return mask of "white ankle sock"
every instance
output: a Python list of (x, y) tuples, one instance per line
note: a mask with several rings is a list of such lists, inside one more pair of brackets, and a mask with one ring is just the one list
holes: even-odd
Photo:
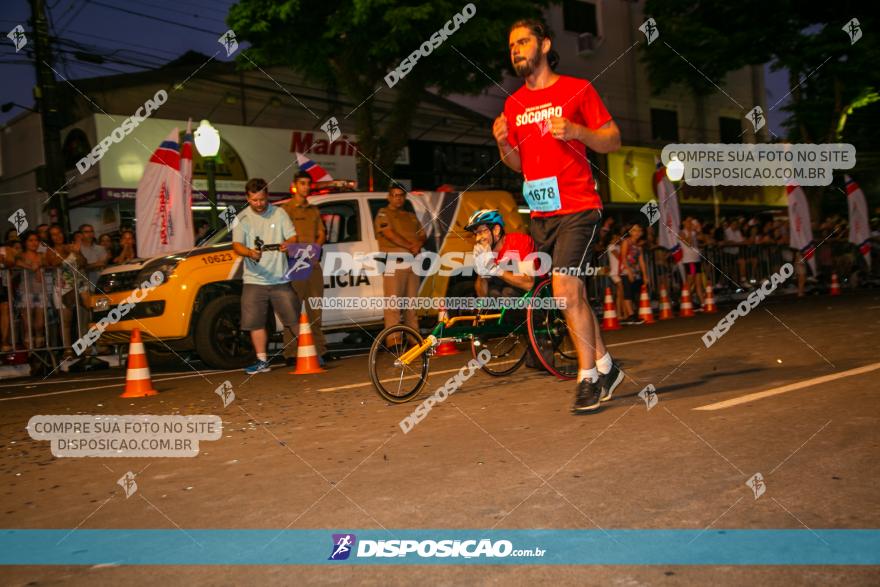
[(600, 374), (605, 374), (609, 373), (612, 367), (612, 359), (608, 351), (604, 356), (596, 360), (596, 367)]
[(259, 361), (263, 361), (263, 362), (267, 361), (267, 353), (257, 353), (257, 357)]
[(590, 382), (594, 382), (598, 381), (599, 377), (599, 371), (595, 367), (591, 369), (579, 369), (577, 378), (578, 382), (588, 379)]

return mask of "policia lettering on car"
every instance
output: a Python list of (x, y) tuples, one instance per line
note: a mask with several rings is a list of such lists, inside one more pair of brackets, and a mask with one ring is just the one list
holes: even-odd
[(370, 281), (363, 271), (356, 275), (351, 271), (348, 272), (341, 274), (332, 274), (325, 277), (324, 287), (329, 289), (334, 288), (357, 287), (363, 285), (370, 285)]

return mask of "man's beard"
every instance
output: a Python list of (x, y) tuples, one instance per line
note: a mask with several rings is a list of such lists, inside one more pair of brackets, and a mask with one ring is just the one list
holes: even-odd
[(536, 52), (534, 56), (524, 61), (520, 61), (513, 64), (516, 73), (519, 77), (524, 78), (534, 73), (537, 69), (540, 62), (540, 53)]

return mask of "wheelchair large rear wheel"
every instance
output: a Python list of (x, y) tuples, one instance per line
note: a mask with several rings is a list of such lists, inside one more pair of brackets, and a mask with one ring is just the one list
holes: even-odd
[[(578, 358), (576, 349), (570, 336), (563, 312), (558, 308), (545, 309), (531, 305), (527, 312), (528, 333), (531, 344), (538, 358), (547, 370), (559, 378), (565, 380), (571, 380), (576, 378), (578, 369)], [(535, 300), (553, 298), (552, 281), (549, 277), (538, 285), (533, 296)]]

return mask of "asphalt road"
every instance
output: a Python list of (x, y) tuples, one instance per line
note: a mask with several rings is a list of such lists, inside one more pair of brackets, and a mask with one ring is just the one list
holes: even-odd
[[(250, 378), (242, 372), (195, 371), (187, 366), (153, 377), (159, 396), (121, 400), (122, 372), (0, 383), (0, 459), (4, 528), (328, 529), (437, 528), (456, 529), (778, 529), (880, 528), (880, 449), (880, 294), (848, 292), (842, 297), (774, 298), (758, 307), (708, 350), (700, 338), (721, 317), (721, 313), (628, 328), (605, 337), (628, 376), (610, 403), (597, 414), (576, 417), (568, 413), (575, 386), (525, 368), (502, 380), (478, 373), (406, 435), (397, 424), (416, 404), (389, 406), (372, 391), (364, 356), (333, 361), (325, 374), (293, 377), (284, 366)], [(878, 567), (792, 566), (382, 566), (100, 566), (5, 567), (2, 584), (253, 584), (325, 583), (404, 584), (530, 584), (553, 581), (565, 584), (878, 584)], [(203, 443), (196, 458), (53, 458), (47, 442), (30, 439), (24, 426), (37, 414), (216, 414), (223, 419), (222, 439)], [(433, 360), (429, 391), (441, 384), (471, 356), (465, 353)], [(127, 499), (117, 481), (127, 470), (137, 473), (138, 492)], [(236, 398), (226, 409), (214, 389), (228, 379)], [(637, 393), (651, 383), (659, 401), (649, 410)], [(767, 491), (757, 498), (746, 481), (760, 472)]]

